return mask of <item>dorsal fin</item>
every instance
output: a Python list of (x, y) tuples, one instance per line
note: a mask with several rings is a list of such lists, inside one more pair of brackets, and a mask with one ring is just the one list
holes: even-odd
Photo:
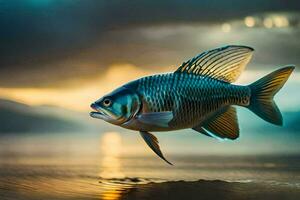
[(236, 81), (247, 64), (251, 58), (254, 49), (250, 47), (244, 46), (232, 45), (218, 48), (204, 52), (182, 64), (174, 73), (190, 73), (199, 75), (206, 76), (220, 80), (230, 83)]
[(238, 121), (235, 108), (231, 106), (229, 106), (225, 111), (218, 115), (213, 119), (203, 124), (203, 127), (214, 135), (220, 138), (222, 138), (235, 139), (239, 137), (239, 128)]

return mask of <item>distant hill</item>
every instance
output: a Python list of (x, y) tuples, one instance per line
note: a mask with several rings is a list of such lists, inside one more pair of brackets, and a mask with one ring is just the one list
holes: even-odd
[(116, 131), (122, 129), (116, 126), (113, 126), (102, 120), (92, 118), (89, 116), (89, 112), (81, 112), (65, 109), (64, 108), (50, 105), (30, 106), (25, 104), (9, 100), (4, 99), (0, 99), (0, 134), (7, 133), (41, 133), (64, 132), (99, 132)]
[(8, 100), (0, 99), (0, 133), (24, 133), (31, 132), (29, 133), (40, 132), (38, 133), (45, 132), (51, 132), (74, 131), (78, 131), (84, 128), (84, 124), (82, 124), (77, 121), (60, 116), (47, 114), (47, 113), (42, 111), (38, 107), (30, 106), (20, 103)]

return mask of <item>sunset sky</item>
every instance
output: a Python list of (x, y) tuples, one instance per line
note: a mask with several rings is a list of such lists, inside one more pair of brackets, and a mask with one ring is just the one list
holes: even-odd
[[(38, 162), (51, 162), (59, 154), (69, 156), (78, 156), (80, 164), (89, 160), (106, 169), (97, 171), (97, 176), (106, 177), (124, 176), (121, 157), (125, 155), (143, 155), (142, 159), (150, 161), (158, 165), (162, 164), (145, 144), (138, 132), (125, 129), (90, 117), (90, 104), (99, 98), (127, 82), (144, 76), (175, 71), (183, 62), (205, 51), (226, 45), (246, 45), (255, 49), (252, 59), (236, 83), (246, 85), (283, 66), (295, 64), (296, 68), (285, 85), (275, 98), (276, 103), (283, 115), (283, 128), (265, 122), (246, 108), (238, 107), (237, 113), (241, 136), (235, 141), (221, 141), (202, 135), (191, 129), (166, 132), (155, 132), (164, 153), (171, 160), (176, 160), (173, 155), (193, 155), (197, 156), (222, 155), (299, 154), (300, 128), (299, 124), (300, 114), (300, 0), (254, 0), (250, 1), (232, 0), (167, 0), (163, 1), (145, 0), (132, 0), (128, 1), (112, 0), (0, 0), (0, 151), (6, 159), (14, 155), (42, 155)], [(17, 162), (34, 163), (33, 160), (22, 157)], [(70, 161), (58, 156), (59, 164)], [(135, 163), (130, 163), (135, 174)]]
[[(298, 110), (300, 104), (298, 100), (300, 96), (297, 92), (300, 79), (298, 67), (300, 63), (300, 15), (298, 11), (300, 6), (297, 0), (291, 1), (274, 0), (243, 2), (235, 0), (225, 1), (198, 1), (194, 0), (165, 2), (155, 1), (128, 1), (125, 7), (120, 1), (79, 1), (35, 0), (15, 1), (0, 1), (0, 30), (0, 97), (14, 100), (31, 105), (53, 105), (80, 111), (88, 111), (90, 103), (106, 93), (130, 80), (155, 73), (174, 71), (184, 61), (206, 50), (229, 44), (236, 44), (249, 45), (255, 49), (254, 56), (238, 83), (247, 84), (274, 70), (283, 65), (292, 64), (297, 66), (296, 70), (286, 87), (279, 96), (279, 103), (285, 109)], [(296, 95), (290, 98), (286, 98), (286, 94), (292, 94)]]

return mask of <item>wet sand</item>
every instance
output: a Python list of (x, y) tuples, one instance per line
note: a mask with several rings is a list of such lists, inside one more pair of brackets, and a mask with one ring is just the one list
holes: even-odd
[(216, 181), (200, 180), (192, 182), (180, 181), (176, 181), (160, 183), (151, 183), (143, 185), (138, 185), (130, 189), (122, 195), (121, 199), (126, 200), (164, 200), (168, 199), (177, 200), (187, 199), (192, 200), (196, 199), (207, 200), (215, 199), (228, 200), (283, 200), (281, 199), (289, 200), (293, 200), (300, 199), (300, 188), (295, 186), (287, 185), (280, 185), (273, 183), (268, 184), (264, 183), (250, 183), (230, 182), (215, 180)]

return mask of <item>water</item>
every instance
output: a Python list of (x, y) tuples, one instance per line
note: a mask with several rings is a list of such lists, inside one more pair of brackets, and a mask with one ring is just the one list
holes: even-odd
[(238, 155), (234, 156), (222, 155), (183, 155), (171, 154), (172, 161), (176, 166), (169, 166), (148, 151), (143, 152), (139, 149), (140, 143), (135, 146), (130, 143), (131, 149), (127, 146), (118, 133), (110, 132), (111, 133), (88, 135), (57, 134), (35, 135), (10, 135), (2, 136), (0, 142), (0, 199), (119, 199), (124, 191), (138, 184), (143, 184), (151, 182), (160, 182), (172, 180), (196, 180), (200, 179), (211, 180), (218, 179), (228, 181), (255, 182), (286, 185), (300, 189), (300, 156), (292, 155), (262, 155), (258, 156), (252, 155)]

